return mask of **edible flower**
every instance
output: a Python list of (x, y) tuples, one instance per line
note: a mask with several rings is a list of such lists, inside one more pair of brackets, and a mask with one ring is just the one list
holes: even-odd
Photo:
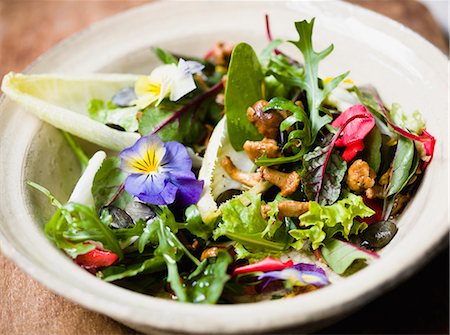
[(129, 173), (124, 186), (126, 191), (140, 200), (149, 204), (162, 205), (172, 204), (176, 199), (178, 204), (183, 207), (195, 203), (199, 200), (203, 187), (203, 181), (197, 180), (194, 174), (191, 170), (192, 166), (192, 162), (185, 147), (181, 143), (174, 141), (164, 143), (158, 136), (153, 135), (140, 138), (132, 147), (123, 150), (119, 155), (121, 159), (121, 168), (124, 172)]
[(322, 287), (328, 285), (329, 281), (324, 270), (313, 264), (299, 263), (287, 268), (280, 271), (274, 271), (265, 273), (259, 276), (258, 279), (263, 281), (262, 289), (264, 289), (272, 282), (276, 280), (283, 280), (286, 286), (290, 288), (297, 286), (301, 286), (312, 285), (318, 287)]
[(142, 76), (137, 79), (134, 89), (137, 97), (133, 102), (138, 108), (143, 109), (154, 103), (158, 106), (167, 96), (172, 101), (176, 101), (195, 89), (196, 85), (192, 75), (199, 72), (205, 67), (201, 64), (194, 61), (187, 61), (181, 58), (180, 57), (178, 64), (166, 64), (155, 68), (149, 76)]
[(293, 261), (289, 260), (284, 263), (280, 260), (269, 257), (267, 257), (262, 260), (253, 264), (248, 265), (235, 268), (233, 272), (233, 276), (234, 276), (246, 273), (257, 272), (265, 272), (279, 270), (287, 268), (293, 266)]
[(363, 150), (364, 146), (363, 140), (375, 125), (375, 121), (371, 113), (362, 104), (358, 104), (347, 109), (339, 115), (339, 117), (335, 119), (331, 125), (336, 128), (342, 127), (341, 136), (336, 140), (335, 147), (345, 147), (342, 157), (345, 161), (349, 162), (355, 157), (358, 152)]

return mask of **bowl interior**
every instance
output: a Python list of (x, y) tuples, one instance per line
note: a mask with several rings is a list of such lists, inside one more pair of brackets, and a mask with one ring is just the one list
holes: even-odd
[[(26, 187), (25, 181), (32, 180), (48, 188), (63, 202), (67, 199), (80, 174), (79, 164), (58, 130), (37, 120), (7, 99), (2, 100), (0, 109), (5, 121), (0, 126), (1, 169), (4, 173), (0, 176), (3, 200), (0, 206), (0, 234), (4, 252), (33, 276), (55, 291), (85, 306), (145, 330), (149, 327), (198, 332), (239, 332), (245, 330), (260, 330), (295, 324), (306, 324), (347, 311), (385, 289), (410, 272), (423, 261), (433, 246), (447, 232), (447, 128), (448, 120), (446, 58), (436, 49), (411, 32), (386, 19), (350, 5), (334, 2), (276, 4), (263, 2), (240, 3), (238, 12), (235, 3), (156, 3), (136, 9), (102, 22), (51, 51), (36, 63), (30, 73), (58, 72), (69, 73), (110, 72), (146, 74), (158, 63), (150, 48), (158, 46), (179, 54), (201, 56), (217, 41), (248, 42), (259, 52), (266, 44), (264, 14), (269, 12), (273, 35), (280, 38), (297, 39), (293, 21), (317, 17), (313, 37), (318, 51), (333, 43), (335, 50), (321, 65), (320, 72), (323, 77), (335, 76), (350, 69), (352, 79), (359, 84), (371, 84), (377, 87), (385, 103), (400, 102), (406, 111), (421, 110), (428, 124), (428, 130), (438, 138), (435, 157), (418, 192), (399, 221), (399, 232), (389, 246), (383, 249), (381, 260), (334, 286), (289, 300), (238, 306), (191, 306), (140, 295), (100, 281), (78, 268), (48, 242), (42, 232), (42, 226), (51, 217), (53, 210), (45, 197)], [(292, 45), (284, 45), (285, 50), (293, 56), (301, 57)], [(97, 148), (91, 144), (81, 141), (88, 152), (93, 153)], [(173, 312), (179, 317), (174, 321)]]

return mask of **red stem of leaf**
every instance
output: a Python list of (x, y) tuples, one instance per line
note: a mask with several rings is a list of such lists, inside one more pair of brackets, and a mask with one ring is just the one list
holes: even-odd
[(108, 203), (107, 206), (110, 206), (113, 202), (114, 204), (114, 202), (122, 192), (124, 189), (125, 184), (123, 183), (122, 183), (119, 188), (118, 190), (113, 197)]
[(192, 108), (199, 105), (208, 98), (213, 95), (218, 93), (222, 90), (224, 86), (222, 81), (221, 81), (202, 94), (196, 97), (188, 103), (173, 113), (171, 117), (167, 119), (159, 125), (154, 128), (151, 134), (154, 135), (166, 126), (174, 121), (179, 118), (186, 112)]
[(369, 118), (365, 115), (359, 114), (361, 115), (355, 115), (349, 118), (342, 126), (338, 128), (336, 133), (333, 137), (330, 143), (329, 148), (327, 152), (324, 164), (322, 167), (322, 177), (319, 184), (318, 190), (316, 194), (315, 201), (318, 202), (320, 194), (321, 188), (322, 190), (323, 177), (325, 174), (327, 165), (331, 156), (331, 154), (336, 142), (340, 135), (343, 131), (348, 125), (351, 122), (356, 119), (363, 118)]
[(434, 148), (435, 138), (430, 134), (426, 132), (425, 131), (425, 135), (418, 135), (412, 134), (409, 132), (399, 127), (393, 123), (388, 114), (382, 103), (378, 98), (377, 102), (385, 117), (388, 123), (394, 130), (396, 132), (404, 137), (405, 137), (412, 140), (418, 141), (422, 143), (431, 142), (432, 147), (430, 155), (430, 159), (424, 163), (423, 170), (425, 170), (426, 166), (428, 166), (431, 161), (432, 161), (434, 153)]

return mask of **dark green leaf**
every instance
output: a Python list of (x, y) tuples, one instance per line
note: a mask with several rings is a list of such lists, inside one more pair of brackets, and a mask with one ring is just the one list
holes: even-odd
[(388, 189), (387, 195), (388, 197), (400, 192), (407, 182), (410, 177), (410, 173), (413, 163), (415, 150), (413, 141), (406, 138), (400, 136), (398, 139), (397, 149), (395, 154), (392, 169), (392, 175)]
[(320, 107), (327, 94), (339, 84), (349, 72), (336, 77), (321, 90), (319, 86), (318, 69), (320, 61), (327, 57), (333, 50), (333, 44), (320, 52), (316, 52), (313, 50), (312, 39), (312, 32), (314, 24), (314, 18), (309, 22), (305, 21), (296, 22), (295, 24), (299, 37), (299, 41), (289, 41), (300, 49), (304, 57), (304, 82), (298, 85), (307, 92), (307, 99), (309, 111), (309, 115), (311, 122), (311, 127), (312, 137), (314, 140), (318, 132), (325, 124), (329, 123), (333, 119), (328, 115), (320, 115)]
[[(92, 194), (94, 198), (96, 208), (98, 209), (109, 202), (117, 192), (121, 186), (125, 181), (127, 174), (120, 169), (120, 158), (116, 157), (112, 157), (104, 160), (102, 165), (96, 174), (93, 183), (92, 190)], [(117, 207), (123, 208), (132, 200), (132, 196), (123, 190), (114, 202)]]
[(132, 277), (144, 273), (152, 273), (161, 271), (165, 270), (165, 263), (163, 257), (159, 256), (156, 256), (139, 263), (126, 266), (111, 266), (107, 268), (102, 271), (103, 275), (103, 280), (109, 282), (115, 281), (121, 279), (128, 277)]
[(375, 172), (378, 173), (380, 167), (381, 161), (381, 155), (382, 137), (379, 129), (376, 125), (369, 133), (364, 140), (365, 145), (364, 154), (364, 159)]
[(231, 278), (227, 273), (228, 266), (232, 263), (232, 259), (226, 250), (219, 250), (217, 257), (209, 258), (203, 261), (189, 277), (188, 289), (189, 300), (194, 303), (200, 303), (215, 304), (221, 296), (225, 283)]
[(257, 101), (263, 98), (262, 86), (263, 76), (261, 66), (257, 57), (251, 46), (245, 43), (239, 43), (233, 50), (230, 62), (224, 100), (228, 134), (232, 145), (235, 150), (239, 151), (243, 150), (243, 145), (246, 140), (259, 140), (263, 137), (257, 132), (256, 127), (249, 122), (247, 118), (247, 109)]
[(206, 241), (210, 238), (212, 234), (212, 230), (210, 226), (203, 223), (200, 213), (196, 205), (192, 205), (187, 208), (185, 212), (186, 220), (186, 224), (182, 225), (181, 227), (186, 229), (192, 234)]
[(328, 265), (332, 270), (338, 274), (342, 274), (357, 260), (364, 260), (369, 261), (378, 258), (378, 255), (374, 253), (358, 247), (347, 242), (342, 241), (334, 239), (329, 239), (321, 249), (321, 254)]

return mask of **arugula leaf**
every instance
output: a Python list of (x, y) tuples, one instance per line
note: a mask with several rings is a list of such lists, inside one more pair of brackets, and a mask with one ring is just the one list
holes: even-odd
[(177, 64), (178, 62), (178, 58), (173, 55), (165, 50), (161, 49), (163, 48), (155, 47), (153, 50), (156, 56), (165, 64)]
[(329, 123), (333, 119), (328, 115), (320, 115), (320, 107), (322, 102), (331, 91), (338, 86), (341, 81), (347, 76), (349, 72), (347, 72), (334, 78), (321, 90), (319, 86), (318, 69), (319, 63), (333, 51), (333, 45), (319, 52), (315, 52), (313, 49), (312, 40), (312, 32), (315, 18), (308, 22), (306, 20), (295, 23), (296, 29), (299, 35), (299, 41), (289, 41), (301, 50), (305, 61), (304, 68), (304, 81), (299, 81), (298, 85), (307, 92), (307, 99), (310, 119), (311, 121), (312, 138), (315, 139), (318, 132), (323, 126)]
[(267, 66), (270, 60), (273, 55), (274, 50), (278, 48), (277, 47), (283, 43), (284, 42), (280, 39), (273, 39), (261, 52), (259, 58), (260, 62), (263, 66)]
[(321, 254), (328, 265), (332, 270), (338, 274), (342, 274), (357, 260), (362, 260), (369, 261), (380, 257), (377, 254), (361, 248), (347, 242), (342, 241), (335, 239), (329, 239), (321, 249)]
[(129, 277), (132, 277), (144, 273), (151, 273), (163, 271), (165, 268), (165, 263), (163, 257), (157, 256), (148, 259), (142, 262), (134, 264), (127, 266), (111, 266), (107, 268), (102, 271), (104, 281), (110, 282)]
[(381, 156), (382, 136), (379, 129), (376, 125), (364, 139), (364, 143), (365, 147), (363, 154), (364, 154), (364, 159), (373, 170), (378, 173), (381, 163)]
[(187, 288), (190, 301), (194, 303), (204, 303), (213, 304), (217, 302), (221, 295), (225, 284), (231, 277), (227, 273), (228, 266), (232, 263), (232, 259), (226, 250), (220, 250), (216, 257), (205, 259), (189, 277), (188, 287)]
[(364, 204), (361, 196), (348, 193), (345, 199), (340, 200), (329, 206), (322, 206), (313, 201), (310, 201), (310, 207), (309, 211), (300, 216), (300, 226), (305, 228), (291, 230), (288, 233), (298, 241), (292, 245), (297, 249), (303, 248), (303, 239), (310, 239), (313, 249), (317, 249), (322, 243), (326, 237), (329, 238), (340, 232), (346, 240), (350, 234), (355, 234), (366, 227), (366, 225), (355, 220), (356, 217), (371, 217), (375, 212)]
[(185, 211), (186, 220), (186, 224), (181, 225), (180, 228), (184, 228), (188, 230), (192, 234), (203, 239), (203, 240), (208, 241), (212, 234), (212, 229), (209, 225), (205, 224), (202, 220), (201, 215), (196, 205), (190, 205)]
[(340, 155), (339, 155), (333, 150), (332, 143), (330, 143), (324, 147), (318, 146), (311, 152), (303, 156), (303, 161), (304, 171), (302, 175), (301, 181), (304, 187), (305, 192), (309, 199), (317, 202), (321, 205), (331, 205), (338, 199), (341, 192), (341, 184), (347, 169), (347, 165)]
[(252, 250), (264, 248), (274, 251), (281, 251), (287, 249), (287, 243), (276, 242), (282, 239), (272, 240), (265, 236), (268, 231), (268, 223), (261, 217), (261, 200), (260, 195), (255, 195), (249, 192), (247, 192), (238, 197), (232, 199), (227, 202), (221, 207), (222, 215), (222, 221), (213, 233), (213, 238), (216, 239), (221, 236), (226, 236), (232, 240), (243, 244), (245, 248)]
[(254, 51), (251, 46), (245, 43), (240, 43), (234, 47), (231, 58), (229, 67), (224, 99), (225, 112), (227, 117), (227, 129), (233, 148), (237, 151), (242, 151), (245, 140), (260, 140), (262, 137), (254, 126), (247, 120), (247, 109), (257, 101), (263, 99), (262, 83), (263, 85), (263, 75), (260, 63)]
[(275, 77), (279, 82), (289, 87), (297, 87), (304, 88), (304, 69), (297, 64), (290, 63), (288, 59), (282, 55), (274, 55), (270, 60), (267, 66), (267, 71), (266, 75), (271, 75)]
[(170, 228), (164, 224), (163, 220), (157, 217), (155, 224), (159, 225), (157, 233), (159, 242), (159, 246), (154, 251), (155, 256), (161, 256), (165, 261), (168, 273), (167, 281), (175, 293), (179, 301), (186, 302), (188, 301), (186, 290), (182, 283), (178, 268), (177, 263), (181, 258), (183, 254), (176, 246), (179, 242), (170, 230)]
[(401, 191), (406, 184), (410, 177), (410, 172), (413, 165), (415, 151), (414, 142), (411, 140), (401, 136), (398, 139), (398, 141), (393, 163), (392, 169), (392, 175), (388, 189), (387, 193), (387, 197), (391, 196)]
[[(110, 201), (125, 181), (127, 174), (120, 169), (120, 158), (116, 157), (112, 157), (104, 160), (102, 165), (95, 175), (92, 188), (92, 194), (94, 198), (96, 208), (99, 209)], [(132, 200), (132, 196), (123, 190), (113, 203), (118, 207), (123, 208)]]
[(106, 103), (102, 100), (96, 99), (92, 99), (89, 104), (88, 111), (91, 118), (104, 124), (112, 124), (117, 125), (121, 127), (126, 131), (131, 132), (138, 130), (137, 113), (139, 109), (135, 106), (120, 108), (110, 102)]

